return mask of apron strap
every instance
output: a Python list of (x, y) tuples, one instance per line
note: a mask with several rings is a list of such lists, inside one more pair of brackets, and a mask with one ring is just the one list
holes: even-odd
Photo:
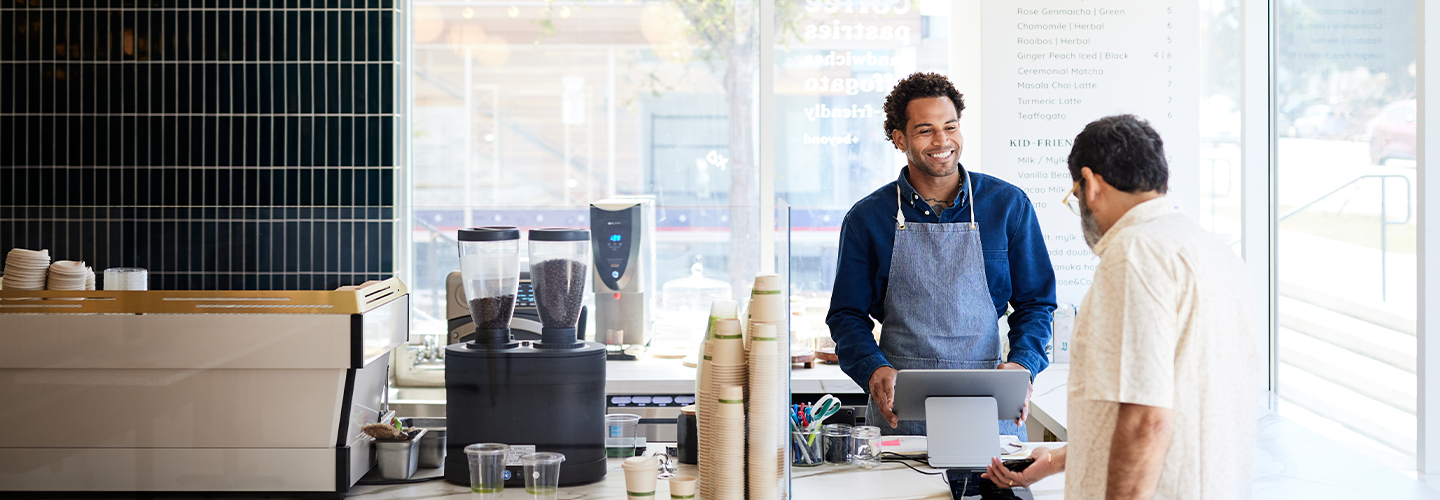
[(898, 229), (905, 230), (905, 220), (901, 206), (902, 200), (901, 191), (899, 183), (897, 181), (897, 211), (896, 220)]
[[(975, 204), (970, 176), (966, 169), (964, 183), (967, 193), (967, 200), (969, 203), (969, 210), (971, 218), (970, 229), (976, 229), (978, 226), (978, 222), (975, 216), (974, 210)], [(895, 218), (897, 222), (898, 229), (905, 229), (905, 219), (903, 215), (902, 204), (902, 192), (898, 181), (896, 185), (897, 193), (897, 213)]]
[(978, 222), (976, 219), (974, 211), (975, 203), (971, 182), (968, 170), (965, 170), (965, 185), (967, 192), (967, 200), (969, 203), (969, 210), (971, 218), (970, 229), (976, 229), (978, 226)]

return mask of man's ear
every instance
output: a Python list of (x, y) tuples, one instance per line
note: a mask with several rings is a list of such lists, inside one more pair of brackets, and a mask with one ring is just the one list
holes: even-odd
[(896, 149), (902, 152), (906, 152), (902, 144), (905, 144), (904, 139), (904, 135), (902, 131), (898, 130), (892, 130), (891, 137), (892, 143)]
[(1108, 186), (1100, 175), (1095, 173), (1088, 167), (1082, 167), (1080, 173), (1084, 181), (1082, 184), (1082, 191), (1081, 195), (1085, 197), (1086, 204), (1090, 204), (1097, 199), (1103, 186)]

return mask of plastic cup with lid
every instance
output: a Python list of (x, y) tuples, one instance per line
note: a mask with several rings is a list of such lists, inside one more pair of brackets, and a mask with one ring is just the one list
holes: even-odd
[(466, 446), (464, 450), (467, 455), (470, 475), (470, 483), (473, 500), (500, 500), (504, 493), (504, 475), (509, 447), (508, 445), (496, 443), (480, 443)]
[(558, 486), (561, 463), (566, 459), (562, 453), (548, 452), (526, 454), (521, 459), (525, 476), (526, 492), (532, 500), (556, 500), (558, 493)]

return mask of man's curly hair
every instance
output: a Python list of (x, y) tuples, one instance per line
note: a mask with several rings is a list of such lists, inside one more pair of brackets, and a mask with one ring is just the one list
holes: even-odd
[(886, 99), (884, 106), (886, 117), (884, 125), (887, 139), (893, 141), (893, 131), (900, 130), (903, 134), (908, 120), (906, 113), (909, 104), (913, 99), (939, 97), (948, 97), (956, 107), (957, 118), (965, 108), (963, 97), (945, 76), (935, 73), (916, 72), (898, 82)]

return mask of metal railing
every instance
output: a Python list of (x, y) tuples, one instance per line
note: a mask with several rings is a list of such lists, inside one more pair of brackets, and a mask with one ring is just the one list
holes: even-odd
[[(1411, 193), (1411, 182), (1407, 176), (1395, 174), (1365, 174), (1343, 184), (1329, 192), (1311, 201), (1280, 216), (1277, 220), (1277, 228), (1279, 223), (1320, 202), (1354, 184), (1366, 179), (1373, 178), (1380, 179), (1380, 261), (1381, 301), (1386, 300), (1387, 294), (1387, 272), (1388, 234), (1387, 228), (1391, 225), (1401, 225), (1409, 223), (1413, 215), (1413, 197)], [(1398, 222), (1388, 221), (1386, 187), (1388, 178), (1397, 178), (1404, 181), (1406, 197), (1405, 219)]]

